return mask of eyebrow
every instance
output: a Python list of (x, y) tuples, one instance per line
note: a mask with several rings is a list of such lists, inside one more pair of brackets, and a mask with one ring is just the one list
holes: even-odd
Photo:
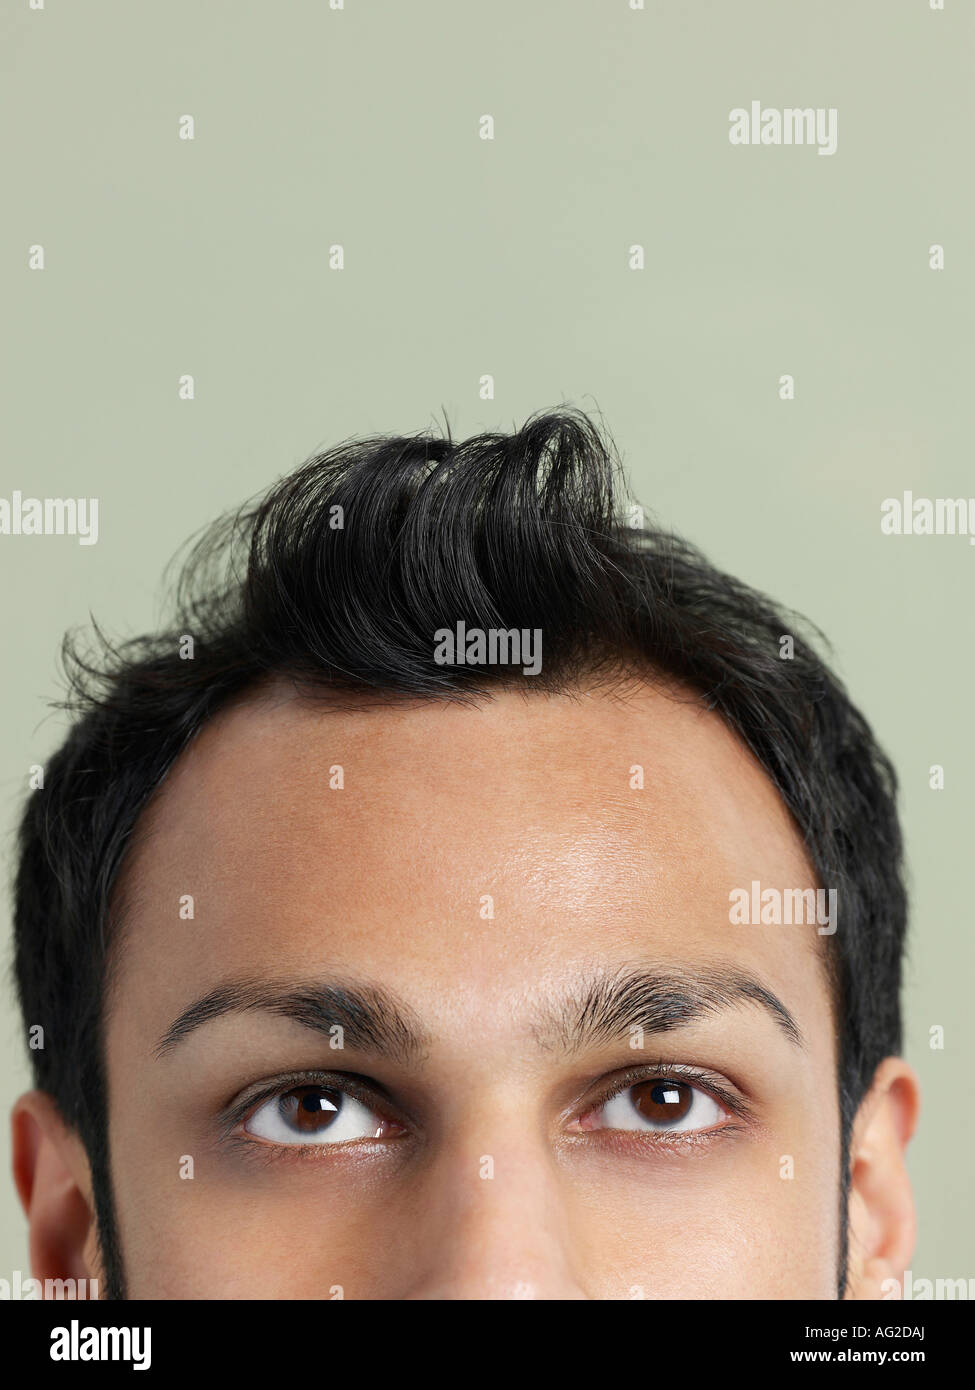
[[(756, 978), (734, 968), (681, 969), (664, 971), (640, 966), (624, 966), (613, 972), (598, 974), (582, 981), (559, 1004), (545, 1006), (532, 1025), (532, 1033), (539, 1048), (570, 1053), (620, 1040), (637, 1028), (651, 1034), (667, 1033), (704, 1017), (740, 1007), (756, 1007), (768, 1014), (793, 1045), (804, 1046), (796, 1020), (776, 995)], [(283, 1017), (329, 1037), (335, 1025), (343, 1029), (343, 1046), (405, 1064), (418, 1063), (432, 1040), (413, 1010), (379, 985), (309, 981), (273, 982), (263, 979), (240, 979), (220, 985), (188, 1007), (173, 1021), (155, 1048), (157, 1058), (167, 1055), (193, 1031), (223, 1016), (257, 1011)]]
[(736, 968), (716, 966), (710, 968), (663, 971), (637, 966), (624, 966), (612, 973), (602, 974), (585, 983), (555, 1010), (550, 1010), (535, 1035), (541, 1047), (573, 1052), (618, 1040), (638, 1028), (649, 1034), (659, 1034), (683, 1027), (709, 1015), (744, 1007), (758, 1007), (770, 1016), (793, 1045), (805, 1046), (797, 1021), (778, 997), (755, 977)]
[(418, 1062), (430, 1039), (411, 1010), (378, 985), (318, 982), (275, 983), (264, 979), (244, 979), (222, 984), (198, 1000), (176, 1018), (156, 1045), (155, 1056), (163, 1057), (194, 1030), (222, 1016), (257, 1011), (283, 1017), (330, 1037), (335, 1026), (342, 1027), (343, 1046), (408, 1064)]

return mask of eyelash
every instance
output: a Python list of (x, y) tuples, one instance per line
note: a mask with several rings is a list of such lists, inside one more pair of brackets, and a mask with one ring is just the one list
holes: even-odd
[[(343, 1073), (310, 1071), (286, 1074), (272, 1079), (262, 1085), (259, 1090), (250, 1090), (239, 1100), (231, 1103), (221, 1119), (221, 1138), (229, 1138), (240, 1124), (252, 1116), (266, 1102), (280, 1096), (297, 1087), (320, 1087), (340, 1091), (388, 1118), (396, 1118), (389, 1114), (393, 1107), (385, 1102), (373, 1083), (366, 1078), (350, 1073)], [(320, 1149), (343, 1147), (337, 1144), (325, 1145), (273, 1145), (265, 1141), (258, 1141), (265, 1147)]]
[[(753, 1107), (741, 1093), (730, 1088), (725, 1079), (708, 1070), (660, 1059), (654, 1062), (645, 1062), (615, 1074), (607, 1086), (598, 1090), (578, 1114), (586, 1116), (607, 1105), (615, 1098), (634, 1086), (650, 1081), (677, 1081), (685, 1083), (712, 1099), (731, 1115), (745, 1123), (753, 1121)], [(745, 1124), (719, 1123), (707, 1128), (683, 1131), (653, 1130), (628, 1130), (606, 1127), (592, 1131), (604, 1143), (618, 1149), (641, 1149), (673, 1154), (705, 1150), (720, 1137), (741, 1132)]]
[[(270, 1080), (257, 1091), (251, 1090), (225, 1110), (220, 1123), (220, 1139), (247, 1154), (267, 1162), (321, 1160), (327, 1151), (333, 1154), (365, 1146), (396, 1142), (402, 1135), (372, 1141), (364, 1138), (321, 1144), (308, 1143), (280, 1144), (240, 1131), (239, 1127), (255, 1115), (263, 1105), (297, 1087), (317, 1086), (339, 1091), (367, 1106), (388, 1121), (408, 1127), (368, 1079), (350, 1073), (295, 1072)], [(632, 1087), (651, 1080), (684, 1082), (714, 1100), (728, 1112), (744, 1122), (752, 1118), (752, 1105), (714, 1072), (664, 1060), (645, 1062), (617, 1073), (595, 1093), (585, 1093), (584, 1102), (577, 1101), (569, 1112), (578, 1122)], [(605, 1127), (589, 1132), (616, 1146), (663, 1149), (671, 1152), (708, 1147), (718, 1135), (741, 1131), (742, 1125), (723, 1124), (700, 1130), (680, 1131), (627, 1130)], [(575, 1131), (571, 1137), (580, 1139), (584, 1131)]]

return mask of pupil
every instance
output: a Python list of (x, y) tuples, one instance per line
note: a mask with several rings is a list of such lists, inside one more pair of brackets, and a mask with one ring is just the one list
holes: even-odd
[(654, 1080), (633, 1086), (631, 1094), (633, 1106), (645, 1118), (656, 1123), (670, 1123), (684, 1117), (692, 1106), (693, 1093), (689, 1083), (669, 1080)]
[(303, 1133), (314, 1133), (327, 1129), (336, 1119), (342, 1105), (342, 1093), (317, 1086), (294, 1087), (280, 1098), (279, 1105), (282, 1115), (291, 1128)]

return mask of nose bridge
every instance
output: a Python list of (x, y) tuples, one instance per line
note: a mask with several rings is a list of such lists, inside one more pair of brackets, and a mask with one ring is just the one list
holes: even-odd
[(428, 1170), (425, 1197), (414, 1229), (419, 1255), (414, 1265), (415, 1276), (404, 1296), (410, 1299), (569, 1299), (586, 1297), (574, 1278), (567, 1215), (557, 1168), (543, 1136), (513, 1117), (470, 1126), (444, 1142)]

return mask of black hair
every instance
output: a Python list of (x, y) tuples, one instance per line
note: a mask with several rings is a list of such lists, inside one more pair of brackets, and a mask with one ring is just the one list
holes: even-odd
[[(680, 684), (721, 715), (760, 762), (788, 808), (822, 885), (838, 889), (839, 931), (823, 940), (837, 1029), (843, 1180), (840, 1292), (846, 1268), (847, 1145), (852, 1119), (880, 1060), (901, 1050), (900, 977), (906, 913), (894, 772), (863, 718), (816, 650), (821, 635), (753, 589), (716, 569), (686, 540), (618, 510), (623, 488), (617, 452), (608, 435), (579, 410), (565, 407), (532, 416), (521, 429), (458, 440), (428, 432), (352, 440), (315, 455), (256, 502), (207, 529), (183, 566), (170, 630), (113, 646), (96, 630), (95, 653), (66, 638), (64, 652), (74, 723), (23, 811), (15, 895), (15, 971), (25, 1025), (43, 1024), (47, 1045), (30, 1053), (37, 1086), (50, 1093), (89, 1153), (109, 1296), (124, 1296), (110, 1181), (102, 1010), (112, 961), (114, 891), (143, 809), (188, 741), (222, 706), (274, 676), (348, 699), (477, 699), (504, 685), (557, 692), (592, 674), (655, 672)], [(512, 665), (437, 664), (434, 634), (461, 621), (483, 630), (540, 629), (545, 643), (542, 670), (533, 676)], [(794, 655), (782, 660), (782, 636), (793, 637)]]

